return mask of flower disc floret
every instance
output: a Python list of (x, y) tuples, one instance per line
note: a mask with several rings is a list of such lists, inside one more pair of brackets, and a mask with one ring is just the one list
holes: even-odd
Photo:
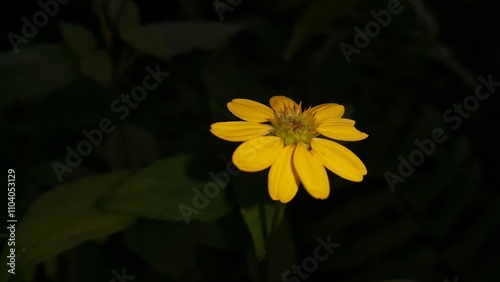
[(285, 145), (296, 145), (300, 142), (306, 144), (309, 148), (309, 144), (312, 139), (320, 134), (317, 131), (317, 127), (314, 116), (306, 112), (297, 115), (293, 114), (289, 115), (282, 115), (271, 122), (274, 128), (272, 134), (276, 135), (284, 140)]

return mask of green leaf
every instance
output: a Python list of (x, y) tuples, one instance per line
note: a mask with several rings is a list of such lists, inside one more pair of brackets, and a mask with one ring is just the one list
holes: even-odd
[(155, 271), (173, 278), (178, 278), (195, 267), (196, 252), (196, 246), (187, 225), (164, 222), (150, 222), (142, 221), (135, 226), (124, 232), (124, 239), (129, 248), (150, 264)]
[(328, 260), (324, 262), (325, 267), (337, 270), (339, 269), (353, 267), (365, 262), (371, 258), (379, 256), (392, 249), (397, 249), (419, 234), (421, 228), (414, 222), (409, 221), (407, 222), (400, 222), (380, 228), (376, 230), (372, 230), (361, 238), (357, 238), (356, 243), (350, 246), (343, 245), (343, 247), (338, 249), (338, 257), (343, 259), (333, 260)]
[(393, 198), (388, 196), (386, 191), (378, 191), (355, 199), (337, 208), (332, 212), (324, 216), (317, 222), (313, 225), (308, 233), (312, 237), (316, 236), (326, 230), (331, 233), (335, 233), (338, 231), (352, 227), (353, 225), (357, 225), (361, 222), (366, 221), (375, 214), (389, 210), (393, 207)]
[[(288, 220), (284, 218), (276, 232), (269, 241), (269, 248), (267, 251), (268, 258), (263, 261), (256, 260), (255, 251), (251, 248), (247, 248), (247, 260), (248, 274), (252, 279), (252, 281), (282, 281), (282, 276), (284, 272), (300, 262), (297, 256), (294, 239), (291, 235), (293, 232)], [(262, 273), (262, 269), (263, 267), (267, 269), (266, 273)], [(285, 281), (294, 281), (293, 278), (290, 280)]]
[(83, 56), (93, 52), (97, 49), (97, 45), (96, 40), (93, 34), (88, 29), (81, 25), (68, 23), (61, 23), (60, 26), (64, 41), (68, 47), (70, 47), (76, 53), (80, 56)]
[[(254, 76), (255, 74), (245, 71), (236, 65), (224, 63), (219, 63), (207, 66), (203, 71), (202, 76), (203, 81), (210, 95), (218, 101), (225, 101), (233, 99), (235, 96), (244, 97), (251, 97), (255, 100), (267, 103), (269, 98), (276, 94), (274, 91), (263, 85), (259, 78)], [(227, 109), (224, 107), (224, 113), (228, 113)], [(230, 113), (227, 116), (232, 117)]]
[(196, 23), (188, 22), (168, 22), (148, 25), (133, 29), (122, 33), (122, 38), (133, 47), (147, 54), (158, 57), (163, 60), (168, 61), (170, 57), (187, 53), (197, 49), (206, 50), (211, 50), (223, 46), (231, 36), (241, 29), (239, 26), (209, 22), (200, 22)]
[[(437, 242), (444, 243), (453, 227), (456, 224), (460, 221), (460, 216), (464, 211), (469, 203), (470, 199), (474, 197), (475, 190), (468, 188), (471, 187), (477, 187), (480, 185), (481, 175), (481, 167), (476, 161), (461, 169), (468, 172), (467, 174), (460, 174), (459, 171), (451, 173), (450, 177), (455, 178), (455, 181), (448, 185), (450, 191), (448, 193), (446, 197), (441, 199), (439, 204), (437, 210), (433, 211), (433, 215), (429, 220), (428, 224), (429, 228), (429, 232)], [(458, 154), (459, 151), (454, 151)]]
[(109, 16), (105, 7), (106, 3), (110, 3), (109, 1), (103, 0), (93, 0), (92, 3), (93, 9), (97, 15), (99, 20), (100, 28), (100, 34), (106, 48), (111, 48), (112, 46), (113, 36), (111, 26), (110, 28)]
[(124, 125), (120, 126), (113, 132), (109, 136), (106, 140), (103, 154), (106, 161), (111, 170), (118, 170), (128, 168), (141, 168), (159, 159), (160, 150), (155, 138), (151, 132), (143, 127), (132, 125)]
[(96, 203), (102, 196), (106, 194), (120, 182), (130, 176), (130, 172), (120, 172), (110, 174), (95, 176), (61, 185), (54, 188), (39, 198), (30, 208), (16, 229), (17, 265), (18, 270), (34, 265), (86, 241), (105, 236), (120, 231), (134, 222), (136, 217), (106, 213), (96, 208)]
[[(101, 204), (104, 209), (110, 210), (122, 213), (132, 214), (152, 219), (190, 222), (196, 219), (203, 221), (217, 219), (229, 212), (230, 207), (226, 200), (224, 189), (227, 184), (215, 182), (208, 179), (208, 171), (206, 181), (192, 180), (188, 174), (188, 166), (194, 158), (190, 155), (181, 155), (157, 162), (144, 169), (121, 185), (111, 194), (104, 199)], [(207, 196), (204, 191), (206, 187), (210, 193), (214, 192), (215, 196)]]
[(450, 264), (456, 269), (460, 269), (465, 266), (472, 255), (478, 250), (481, 245), (487, 245), (485, 241), (494, 234), (495, 230), (497, 230), (500, 225), (500, 196), (497, 196), (483, 203), (484, 208), (478, 211), (479, 215), (475, 217), (478, 220), (473, 221), (466, 230), (455, 236), (453, 243), (446, 252), (446, 256)]
[[(366, 270), (356, 275), (357, 281), (366, 281), (375, 277), (386, 277), (389, 272), (392, 277), (405, 277), (412, 273), (419, 273), (419, 281), (430, 281), (430, 279), (421, 279), (424, 277), (431, 275), (429, 269), (431, 269), (438, 266), (440, 262), (438, 253), (431, 248), (420, 245), (411, 250), (404, 249), (406, 256), (403, 258), (400, 257), (396, 258), (390, 258), (378, 261), (366, 267)], [(416, 280), (402, 280), (394, 279), (396, 280), (380, 281), (381, 282), (393, 282), (400, 281), (411, 282)]]
[(317, 1), (312, 1), (300, 18), (295, 24), (293, 30), (293, 34), (289, 42), (284, 55), (285, 60), (291, 59), (307, 40), (311, 36), (317, 33), (323, 29), (333, 20), (353, 9), (359, 0), (319, 0)]
[(120, 32), (125, 31), (138, 27), (140, 24), (140, 13), (139, 9), (137, 5), (134, 1), (130, 0), (110, 0), (109, 3), (108, 10), (109, 16), (115, 26)]
[[(297, 257), (297, 253), (294, 240), (292, 235), (293, 231), (287, 219), (283, 219), (277, 231), (271, 239), (268, 254), (269, 258), (268, 260), (270, 264), (268, 274), (268, 281), (282, 281), (282, 276), (284, 271), (291, 268), (291, 266), (299, 262)], [(313, 250), (311, 250), (310, 254), (313, 255)]]
[(67, 47), (61, 44), (44, 44), (25, 48), (18, 54), (11, 52), (0, 54), (0, 91), (2, 98), (7, 100), (26, 97), (37, 96), (51, 92), (68, 84), (77, 78), (80, 74), (76, 57), (74, 57), (74, 53)]
[(438, 200), (440, 196), (446, 193), (448, 189), (453, 190), (453, 194), (457, 188), (451, 187), (450, 189), (450, 184), (455, 180), (457, 176), (463, 169), (463, 165), (467, 160), (468, 154), (470, 150), (470, 140), (466, 137), (461, 137), (451, 145), (451, 148), (442, 158), (434, 173), (427, 176), (423, 183), (428, 183), (425, 188), (418, 187), (411, 190), (409, 188), (406, 196), (410, 201), (416, 211), (423, 214), (426, 210), (430, 208), (431, 204)]
[(196, 224), (190, 225), (190, 230), (193, 237), (198, 243), (218, 249), (225, 249), (229, 248), (229, 241), (226, 237), (228, 236), (226, 231), (220, 226), (217, 221), (212, 221), (208, 222), (200, 222)]
[[(275, 205), (267, 203), (269, 204), (262, 204), (262, 206), (256, 205), (249, 207), (241, 207), (241, 212), (244, 218), (252, 237), (255, 253), (256, 256), (259, 261), (265, 258), (267, 251), (266, 243), (268, 237), (270, 233), (271, 225), (275, 211)], [(265, 221), (265, 225), (261, 222), (264, 220)]]
[[(233, 180), (237, 200), (240, 205), (240, 209), (251, 235), (256, 256), (259, 261), (266, 257), (268, 242), (272, 226), (275, 213), (280, 210), (279, 218), (276, 223), (277, 227), (282, 221), (284, 213), (284, 205), (272, 201), (267, 192), (267, 180), (261, 172), (260, 174), (244, 174), (240, 175)], [(281, 209), (277, 209), (277, 205), (281, 205)]]
[(82, 58), (80, 65), (82, 72), (90, 78), (104, 86), (107, 87), (111, 86), (112, 82), (113, 69), (114, 69), (112, 60), (108, 53), (104, 49), (100, 49)]

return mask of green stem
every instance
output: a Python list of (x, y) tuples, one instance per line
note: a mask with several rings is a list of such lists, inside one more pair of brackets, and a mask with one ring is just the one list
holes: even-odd
[(269, 234), (269, 242), (276, 232), (279, 226), (279, 220), (282, 209), (286, 206), (280, 202), (275, 203), (275, 207), (272, 221), (271, 228)]

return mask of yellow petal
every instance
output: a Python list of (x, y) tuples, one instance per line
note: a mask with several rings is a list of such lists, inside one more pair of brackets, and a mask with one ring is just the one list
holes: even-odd
[(249, 140), (258, 137), (267, 135), (273, 128), (272, 126), (265, 124), (254, 123), (250, 122), (238, 121), (232, 122), (221, 122), (215, 123), (211, 125), (211, 132), (216, 136), (227, 141), (240, 142)]
[(319, 125), (326, 126), (346, 125), (354, 126), (355, 125), (355, 121), (351, 119), (341, 118), (330, 118), (326, 121), (322, 121), (324, 122), (319, 123), (316, 121)]
[(320, 138), (313, 138), (310, 144), (314, 153), (322, 162), (325, 167), (334, 173), (345, 179), (357, 182), (362, 181), (363, 175), (367, 175), (367, 169), (361, 160), (351, 151), (345, 147), (335, 142)]
[(345, 141), (358, 141), (367, 138), (368, 136), (367, 134), (359, 131), (354, 127), (355, 123), (353, 120), (341, 118), (334, 119), (330, 119), (330, 121), (326, 123), (320, 123), (317, 130), (320, 134), (333, 139)]
[(237, 148), (233, 154), (233, 162), (240, 170), (248, 172), (256, 172), (269, 168), (276, 160), (283, 149), (283, 141), (281, 138), (274, 136), (263, 136), (265, 137), (260, 137), (249, 140), (243, 143)]
[(277, 114), (284, 113), (292, 113), (297, 114), (301, 113), (301, 106), (296, 103), (296, 102), (289, 98), (284, 96), (272, 96), (270, 100), (270, 106), (274, 109)]
[(301, 182), (308, 193), (316, 199), (324, 199), (328, 198), (330, 191), (328, 176), (321, 160), (316, 157), (310, 150), (300, 143), (296, 147), (293, 158), (293, 162), (295, 170), (299, 177)]
[(295, 146), (293, 145), (288, 145), (283, 149), (278, 158), (271, 167), (269, 172), (268, 183), (268, 187), (270, 196), (273, 200), (283, 202), (281, 203), (286, 203), (293, 199), (297, 192), (300, 181), (297, 175), (294, 173), (292, 165), (292, 157)]
[(228, 109), (236, 116), (246, 121), (259, 123), (262, 122), (266, 122), (273, 118), (274, 114), (273, 110), (269, 107), (261, 103), (246, 99), (234, 99), (227, 104)]
[(332, 119), (336, 119), (342, 117), (345, 111), (344, 106), (334, 103), (327, 103), (329, 104), (324, 104), (311, 108), (311, 112), (314, 113), (315, 111), (315, 116), (317, 124), (330, 121)]

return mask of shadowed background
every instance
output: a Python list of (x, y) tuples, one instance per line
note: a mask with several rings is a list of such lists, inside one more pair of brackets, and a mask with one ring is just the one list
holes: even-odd
[[(311, 1), (146, 1), (105, 0), (56, 2), (14, 1), (1, 11), (0, 66), (0, 93), (2, 168), (16, 170), (16, 275), (8, 275), (6, 240), (2, 239), (1, 281), (110, 281), (121, 276), (127, 281), (299, 281), (307, 278), (292, 273), (283, 280), (281, 274), (313, 256), (320, 237), (341, 245), (308, 274), (307, 281), (454, 281), (499, 281), (500, 194), (495, 180), (499, 169), (496, 136), (499, 130), (496, 114), (500, 81), (499, 2), (483, 1), (480, 5), (471, 1)], [(345, 117), (356, 120), (356, 128), (370, 135), (365, 141), (343, 143), (363, 160), (369, 172), (362, 183), (351, 183), (329, 172), (332, 193), (326, 201), (315, 200), (302, 189), (286, 207), (280, 226), (271, 243), (264, 239), (275, 211), (267, 193), (267, 170), (259, 173), (238, 173), (231, 170), (229, 161), (237, 144), (221, 140), (209, 133), (210, 123), (237, 119), (225, 107), (234, 98), (247, 98), (266, 104), (273, 95), (287, 95), (306, 107), (326, 103), (339, 103), (346, 107)], [(400, 8), (382, 27), (373, 17), (387, 15), (388, 2)], [(198, 196), (207, 185), (216, 190), (213, 197)], [(365, 27), (371, 23), (380, 28), (367, 35)], [(441, 133), (441, 144), (431, 141), (436, 130)], [(473, 98), (479, 85), (481, 94), (484, 99)], [(488, 87), (477, 78), (493, 81)], [(427, 154), (418, 144), (427, 143)]]

